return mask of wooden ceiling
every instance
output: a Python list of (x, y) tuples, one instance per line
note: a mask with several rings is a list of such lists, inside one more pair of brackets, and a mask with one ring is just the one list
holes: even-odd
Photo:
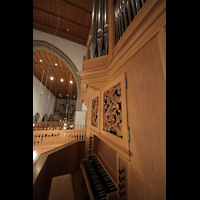
[[(33, 0), (33, 28), (50, 34), (55, 35), (55, 32), (61, 8), (61, 15), (59, 21), (57, 32), (56, 36), (75, 42), (79, 44), (86, 45), (91, 25), (92, 9), (93, 0)], [(66, 30), (69, 29), (69, 31)]]
[[(70, 94), (70, 99), (76, 100), (77, 98), (77, 87), (75, 79), (72, 73), (65, 63), (56, 56), (53, 53), (52, 56), (51, 60), (50, 69), (49, 65), (51, 54), (50, 52), (43, 50), (33, 50), (33, 75), (40, 81), (42, 80), (43, 85), (45, 85), (47, 76), (48, 68), (49, 68), (49, 72), (47, 82), (47, 89), (48, 89), (59, 99), (66, 99), (68, 94), (69, 96)], [(53, 80), (49, 79), (53, 76)], [(61, 82), (61, 79), (63, 79), (63, 82)], [(71, 85), (70, 81), (71, 79), (72, 83)]]

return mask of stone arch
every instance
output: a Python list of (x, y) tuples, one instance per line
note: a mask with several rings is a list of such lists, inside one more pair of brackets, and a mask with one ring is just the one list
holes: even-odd
[[(38, 50), (45, 50), (50, 52), (50, 53), (52, 52), (52, 53), (63, 61), (68, 67), (71, 71), (76, 81), (77, 87), (77, 98), (76, 107), (76, 111), (81, 111), (82, 109), (82, 103), (80, 101), (80, 96), (81, 80), (80, 76), (75, 73), (78, 71), (78, 70), (74, 63), (72, 61), (68, 56), (55, 46), (53, 47), (53, 45), (45, 41), (41, 40), (33, 40), (33, 50), (37, 49)], [(52, 47), (53, 49), (53, 53), (52, 51)]]

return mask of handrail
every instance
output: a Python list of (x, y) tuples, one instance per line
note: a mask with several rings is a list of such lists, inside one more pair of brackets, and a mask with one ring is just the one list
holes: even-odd
[(77, 140), (81, 140), (85, 139), (86, 135), (86, 129), (76, 129), (72, 130), (66, 130), (42, 131), (33, 131), (33, 146), (47, 145), (60, 144), (64, 144), (73, 141)]
[(46, 124), (51, 125), (61, 125), (65, 123), (75, 124), (74, 123), (73, 121), (61, 121), (63, 122), (57, 121), (42, 121), (40, 122), (33, 122), (33, 123), (35, 126), (40, 125), (48, 125)]
[(65, 122), (66, 121), (60, 122), (54, 122), (50, 121), (48, 122), (33, 122), (33, 131), (49, 130), (59, 130), (66, 129), (66, 130), (70, 129), (74, 129), (74, 122), (67, 121)]

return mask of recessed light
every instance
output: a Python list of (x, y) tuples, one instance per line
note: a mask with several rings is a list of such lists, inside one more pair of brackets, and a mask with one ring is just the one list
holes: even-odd
[(52, 77), (49, 79), (53, 80), (53, 77)]
[(70, 81), (70, 83), (73, 83), (73, 81)]
[(57, 66), (57, 63), (54, 64)]
[(63, 82), (63, 79), (61, 79), (61, 82)]
[(42, 62), (42, 60), (39, 61)]

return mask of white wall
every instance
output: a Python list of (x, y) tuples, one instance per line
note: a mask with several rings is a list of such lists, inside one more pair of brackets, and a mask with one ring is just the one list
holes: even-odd
[[(76, 43), (62, 38), (56, 36), (55, 42), (54, 45), (55, 46), (65, 53), (72, 61), (75, 65), (77, 67), (78, 71), (82, 71), (82, 66), (83, 56), (86, 55), (87, 47)], [(33, 40), (43, 40), (53, 45), (54, 37), (55, 36), (44, 32), (33, 29)]]
[[(40, 116), (41, 121), (43, 117), (46, 112), (48, 116), (48, 118), (50, 114), (54, 115), (54, 108), (56, 104), (56, 100), (57, 100), (55, 96), (50, 92), (50, 98), (48, 99), (49, 90), (42, 84), (40, 82), (33, 74), (33, 117), (37, 112), (41, 115)], [(40, 95), (40, 89), (42, 85), (43, 91), (42, 95)], [(54, 104), (53, 101), (53, 97), (54, 99)]]

